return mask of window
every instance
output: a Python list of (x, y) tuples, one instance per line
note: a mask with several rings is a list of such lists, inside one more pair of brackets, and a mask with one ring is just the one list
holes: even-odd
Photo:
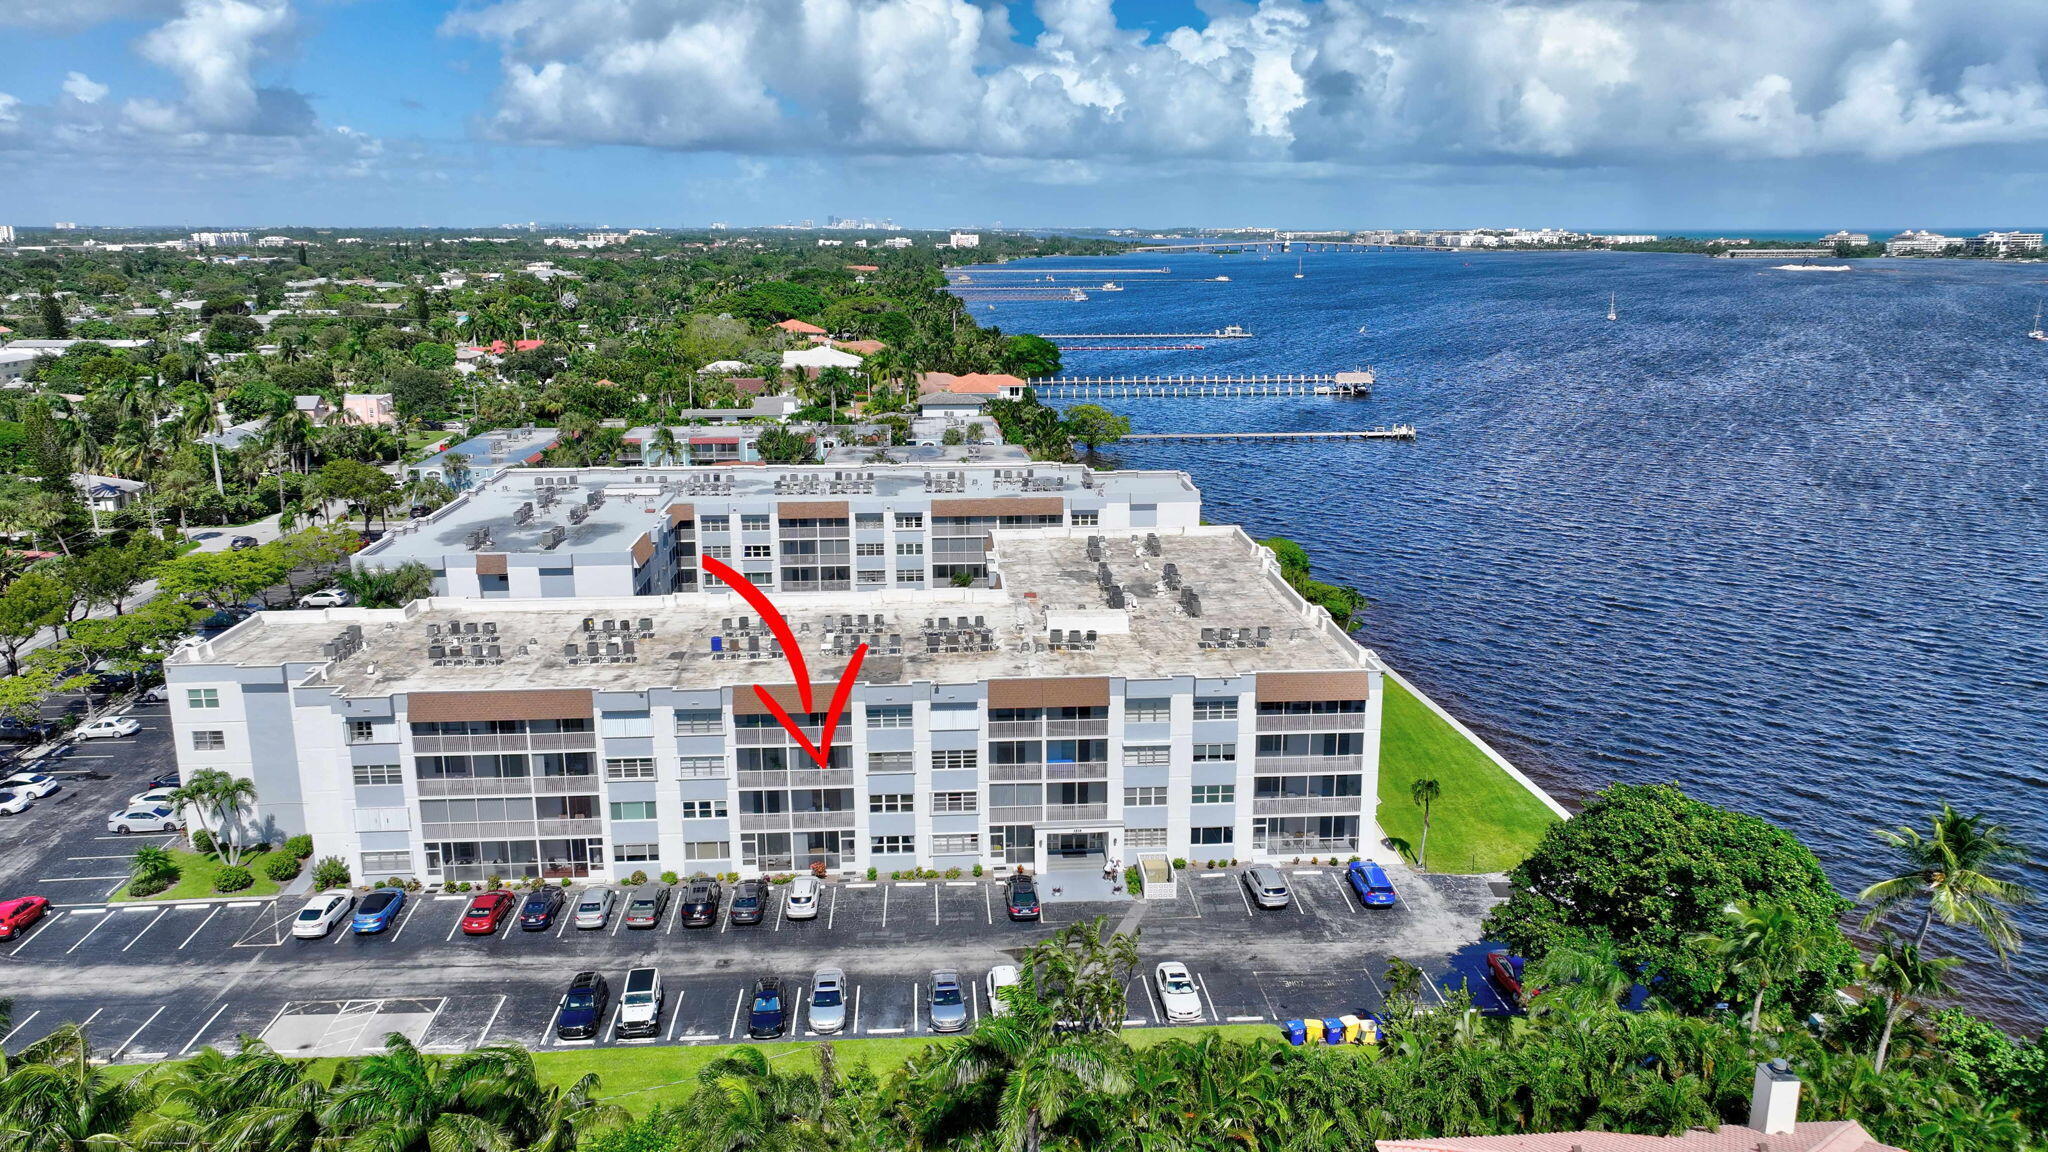
[(364, 882), (412, 872), (412, 857), (409, 851), (388, 851), (384, 852), (366, 852), (361, 855), (362, 869), (359, 874)]
[(933, 770), (971, 770), (978, 767), (978, 753), (974, 750), (946, 750), (932, 752)]
[(653, 735), (651, 716), (646, 710), (626, 712), (604, 712), (600, 719), (600, 735), (609, 738), (649, 737)]
[(897, 542), (894, 553), (899, 557), (920, 556), (924, 555), (924, 547), (922, 542), (918, 541)]
[[(187, 690), (188, 707), (195, 709), (215, 709), (220, 707), (219, 692), (217, 688), (196, 688)], [(360, 721), (355, 723), (369, 723)]]
[(924, 527), (924, 514), (920, 512), (897, 512), (895, 516), (895, 527), (899, 529), (920, 529)]
[(914, 854), (914, 837), (906, 835), (871, 836), (871, 853), (878, 855)]
[(1170, 745), (1126, 745), (1123, 754), (1125, 764), (1131, 766), (1147, 766), (1164, 765), (1170, 763)]
[(1238, 715), (1238, 702), (1234, 699), (1222, 698), (1220, 699), (1197, 699), (1194, 703), (1194, 720), (1235, 720)]
[(1261, 702), (1258, 706), (1259, 715), (1288, 716), (1362, 714), (1365, 709), (1365, 700), (1346, 700), (1340, 701), (1288, 702)]
[(1099, 525), (1099, 512), (1093, 511), (1077, 511), (1072, 512), (1071, 521), (1073, 527), (1093, 527)]
[(637, 844), (621, 844), (614, 846), (610, 858), (615, 862), (648, 862), (658, 859), (658, 844), (639, 843)]
[(653, 780), (656, 775), (655, 761), (650, 757), (641, 758), (615, 758), (605, 760), (605, 779), (610, 780)]
[(1234, 829), (1231, 825), (1194, 827), (1190, 828), (1190, 843), (1194, 845), (1210, 845), (1231, 844), (1234, 839)]
[(402, 767), (396, 764), (384, 764), (382, 765), (356, 765), (353, 770), (353, 780), (356, 785), (393, 785), (402, 783)]
[(856, 556), (881, 556), (886, 555), (885, 545), (881, 542), (865, 543), (856, 544)]
[(870, 705), (867, 709), (867, 726), (873, 728), (904, 728), (911, 727), (913, 722), (913, 708), (909, 705)]
[(1234, 761), (1236, 758), (1235, 743), (1209, 743), (1194, 745), (1194, 761), (1201, 762)]
[(881, 529), (884, 525), (885, 516), (881, 513), (867, 512), (855, 513), (855, 526), (860, 529)]
[(1037, 806), (1043, 803), (1044, 786), (1040, 784), (990, 784), (989, 793), (991, 805), (995, 807), (1012, 807)]
[(950, 703), (934, 703), (929, 710), (929, 725), (932, 730), (974, 731), (980, 726), (978, 706), (972, 704)]
[(698, 524), (700, 531), (709, 532), (725, 532), (730, 530), (730, 517), (725, 515), (699, 517)]
[(349, 720), (348, 737), (349, 742), (354, 743), (368, 742), (375, 739), (375, 726), (373, 721), (362, 719)]
[(932, 851), (934, 855), (967, 854), (978, 854), (980, 850), (980, 833), (967, 833), (965, 834), (935, 835), (932, 839)]
[(1167, 844), (1167, 828), (1132, 828), (1125, 830), (1125, 845), (1132, 848), (1164, 848)]
[(955, 792), (935, 792), (932, 797), (932, 811), (937, 812), (960, 813), (972, 813), (978, 810), (978, 793), (971, 791), (959, 791)]
[(914, 770), (913, 753), (905, 751), (893, 752), (869, 752), (868, 757), (868, 769), (871, 773), (886, 772), (908, 772)]
[(684, 857), (686, 861), (722, 860), (730, 859), (730, 841), (709, 841), (707, 842), (686, 842), (684, 846)]
[(722, 714), (715, 710), (678, 710), (675, 714), (675, 730), (677, 734), (721, 734), (723, 729)]
[(909, 812), (913, 810), (913, 795), (906, 793), (894, 793), (890, 794), (877, 794), (869, 796), (869, 809), (871, 813), (890, 813)]
[(1219, 785), (1197, 785), (1193, 787), (1191, 802), (1195, 804), (1226, 804), (1234, 802), (1234, 785), (1223, 784)]
[(682, 778), (715, 778), (727, 774), (723, 756), (692, 756), (680, 758), (680, 774)]
[(743, 557), (747, 559), (771, 559), (773, 555), (773, 546), (765, 544), (748, 544), (743, 547)]
[(1258, 742), (1258, 752), (1263, 756), (1352, 756), (1363, 752), (1363, 733), (1356, 732), (1278, 735), (1260, 735)]
[(225, 739), (224, 732), (219, 730), (193, 730), (192, 735), (192, 746), (195, 751), (216, 751), (225, 749)]
[(743, 531), (767, 531), (770, 527), (770, 517), (767, 513), (760, 514), (742, 514), (740, 526)]
[(1170, 720), (1170, 698), (1141, 698), (1125, 700), (1125, 719), (1127, 723), (1164, 723)]
[(730, 545), (704, 545), (703, 554), (708, 557), (723, 560), (729, 560), (733, 554)]
[(1124, 791), (1124, 803), (1126, 807), (1164, 806), (1167, 802), (1167, 789), (1163, 786), (1147, 786), (1145, 787), (1127, 787)]
[(862, 583), (886, 583), (888, 573), (884, 570), (860, 570), (857, 575), (857, 579)]
[(612, 801), (610, 805), (610, 816), (613, 821), (651, 820), (656, 818), (656, 806), (654, 801)]
[(682, 800), (682, 819), (707, 819), (724, 818), (728, 815), (727, 802), (718, 798), (704, 800)]
[(896, 574), (896, 582), (900, 584), (916, 584), (924, 582), (925, 574), (922, 569), (899, 569)]

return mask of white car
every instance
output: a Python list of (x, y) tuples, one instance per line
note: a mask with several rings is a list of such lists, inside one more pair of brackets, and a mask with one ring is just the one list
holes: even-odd
[(1199, 1021), (1203, 1015), (1201, 998), (1187, 967), (1180, 962), (1168, 961), (1157, 964), (1155, 972), (1155, 986), (1165, 1015), (1170, 1022), (1186, 1022)]
[(107, 826), (110, 832), (118, 833), (179, 831), (182, 826), (180, 819), (171, 808), (163, 806), (143, 806), (115, 812), (109, 816)]
[(111, 716), (101, 718), (81, 726), (73, 732), (74, 738), (82, 740), (105, 738), (117, 738), (131, 736), (140, 730), (140, 722), (128, 716)]
[(1008, 990), (1018, 985), (1021, 979), (1017, 966), (1005, 964), (992, 967), (986, 978), (986, 989), (991, 1015), (1002, 1015), (1008, 1013), (1011, 1008), (1006, 994)]
[(295, 938), (315, 939), (325, 937), (330, 930), (348, 916), (354, 903), (353, 894), (342, 890), (331, 890), (315, 894), (292, 921), (292, 933)]
[[(157, 684), (145, 690), (140, 696), (138, 701), (148, 704), (155, 704), (168, 703), (170, 696), (170, 690), (167, 684)], [(179, 650), (184, 650), (182, 645)]]
[(352, 595), (344, 589), (330, 587), (301, 596), (297, 601), (301, 608), (321, 608), (346, 606), (354, 602)]
[(10, 791), (0, 791), (0, 814), (11, 815), (18, 814), (27, 810), (32, 804), (31, 798), (25, 793)]
[(819, 899), (822, 887), (815, 877), (808, 875), (798, 875), (788, 883), (785, 899), (785, 914), (788, 919), (799, 920), (815, 918), (818, 913)]
[(14, 774), (0, 781), (0, 789), (23, 794), (32, 799), (39, 799), (52, 794), (59, 790), (60, 784), (55, 778), (45, 774), (30, 772)]
[(179, 805), (173, 795), (179, 790), (175, 787), (160, 787), (131, 796), (128, 801), (129, 808), (144, 808), (161, 807), (174, 809)]

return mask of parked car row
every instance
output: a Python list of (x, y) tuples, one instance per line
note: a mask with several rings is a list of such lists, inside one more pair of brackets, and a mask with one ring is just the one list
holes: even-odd
[[(1365, 906), (1376, 908), (1394, 907), (1398, 902), (1398, 894), (1383, 867), (1371, 860), (1359, 860), (1350, 862), (1345, 873), (1346, 882)], [(1286, 878), (1276, 866), (1256, 865), (1242, 870), (1240, 878), (1250, 902), (1263, 909), (1273, 910), (1289, 908), (1292, 903), (1292, 890)]]

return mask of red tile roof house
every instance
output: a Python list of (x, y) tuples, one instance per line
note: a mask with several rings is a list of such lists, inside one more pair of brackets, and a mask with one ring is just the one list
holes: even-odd
[(928, 395), (943, 392), (959, 395), (976, 395), (1011, 398), (1020, 397), (1026, 386), (1025, 381), (1013, 375), (994, 373), (981, 373), (958, 375), (936, 372), (926, 372), (919, 377), (919, 395)]
[(799, 320), (789, 319), (776, 323), (776, 327), (792, 335), (797, 335), (809, 337), (815, 341), (825, 338), (829, 335), (824, 329)]
[(1781, 1061), (1757, 1066), (1749, 1122), (1744, 1126), (1725, 1125), (1716, 1131), (1696, 1129), (1679, 1136), (1666, 1137), (1591, 1131), (1473, 1137), (1451, 1137), (1376, 1141), (1377, 1152), (1761, 1152), (1905, 1152), (1892, 1146), (1877, 1143), (1856, 1121), (1795, 1122), (1801, 1083)]
[(839, 350), (862, 356), (868, 356), (884, 351), (888, 345), (878, 340), (864, 339), (862, 340), (832, 340), (831, 345)]
[(489, 346), (475, 345), (465, 346), (459, 349), (459, 353), (467, 353), (473, 356), (486, 355), (503, 356), (512, 351), (527, 351), (537, 349), (544, 346), (545, 340), (515, 340), (509, 344), (502, 340), (495, 340)]

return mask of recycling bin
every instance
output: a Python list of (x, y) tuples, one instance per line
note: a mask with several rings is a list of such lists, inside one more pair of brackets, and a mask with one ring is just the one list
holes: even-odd
[(1303, 1021), (1304, 1035), (1304, 1042), (1312, 1045), (1322, 1043), (1324, 1036), (1324, 1021), (1316, 1018), (1308, 1018)]
[(1298, 1019), (1291, 1019), (1283, 1022), (1283, 1031), (1288, 1043), (1293, 1046), (1301, 1046), (1305, 1044), (1307, 1035), (1305, 1021)]
[(1326, 1042), (1332, 1045), (1338, 1045), (1345, 1042), (1344, 1025), (1341, 1018), (1324, 1018), (1322, 1021)]
[(1376, 1045), (1379, 1041), (1381, 1032), (1381, 1025), (1379, 1019), (1371, 1014), (1361, 1018), (1359, 1043)]
[(1343, 1027), (1343, 1034), (1344, 1042), (1348, 1044), (1357, 1044), (1361, 1042), (1360, 1029), (1360, 1018), (1355, 1015), (1347, 1014), (1339, 1018)]

